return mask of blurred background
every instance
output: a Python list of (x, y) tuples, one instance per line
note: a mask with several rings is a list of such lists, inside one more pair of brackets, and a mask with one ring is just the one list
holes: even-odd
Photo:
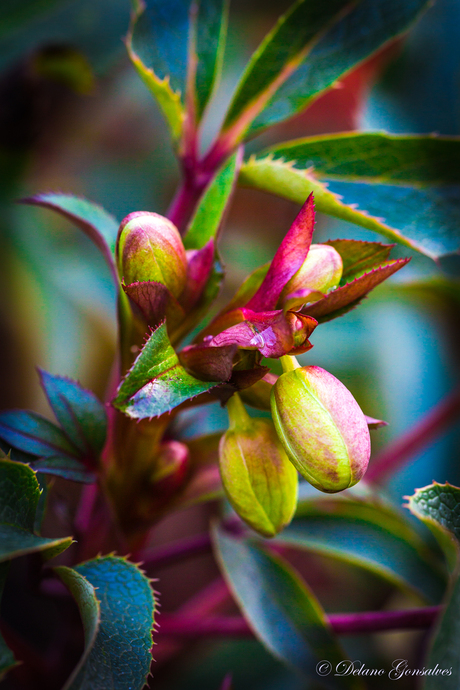
[[(126, 57), (123, 41), (129, 22), (129, 0), (4, 0), (0, 14), (0, 257), (0, 344), (1, 408), (29, 408), (49, 416), (35, 369), (37, 365), (55, 374), (68, 375), (104, 397), (115, 348), (115, 297), (107, 267), (90, 241), (74, 227), (50, 212), (17, 204), (15, 200), (42, 191), (62, 191), (84, 196), (104, 206), (120, 220), (134, 210), (166, 212), (180, 176), (164, 123), (154, 103)], [(350, 388), (366, 414), (389, 421), (389, 426), (372, 434), (375, 452), (405, 431), (455, 387), (459, 377), (460, 286), (453, 276), (457, 266), (438, 267), (428, 259), (416, 254), (407, 268), (375, 291), (358, 309), (317, 329), (312, 338), (315, 347), (299, 360), (327, 368)], [(317, 101), (308, 111), (249, 143), (249, 152), (271, 143), (314, 134), (360, 129), (408, 133), (460, 134), (460, 1), (438, 0), (407, 37), (392, 44), (343, 80), (340, 86)], [(246, 641), (196, 644), (183, 648), (178, 665), (173, 653), (159, 651), (154, 687), (172, 690), (216, 690), (227, 670), (233, 669), (236, 690), (305, 689), (298, 679), (266, 655), (258, 643)], [(270, 259), (299, 209), (294, 204), (255, 191), (238, 190), (220, 244), (228, 275), (221, 303), (230, 297), (249, 271)], [(203, 144), (210, 143), (248, 57), (290, 2), (232, 0), (223, 80), (207, 116)], [(377, 608), (389, 593), (378, 581), (342, 565), (347, 601), (335, 588), (338, 564), (308, 556), (309, 582), (329, 611)], [(395, 476), (388, 487), (395, 504), (401, 505), (404, 496), (434, 480), (460, 485), (458, 424)], [(158, 585), (164, 611), (173, 610), (218, 574), (211, 557), (204, 556), (180, 569), (163, 570)], [(369, 661), (415, 649), (413, 633), (349, 641), (349, 653)], [(154, 541), (159, 543), (204, 529), (209, 515), (203, 508), (169, 517), (155, 532)], [(338, 237), (377, 240), (376, 234), (318, 214), (315, 242)], [(225, 428), (227, 414), (216, 405), (198, 414), (207, 432)], [(197, 420), (191, 414), (182, 421), (184, 436), (197, 434)], [(407, 256), (411, 251), (397, 246), (392, 256)], [(69, 490), (58, 482), (61, 498)]]

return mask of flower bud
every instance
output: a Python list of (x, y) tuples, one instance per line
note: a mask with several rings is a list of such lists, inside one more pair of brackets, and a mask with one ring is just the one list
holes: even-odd
[(333, 288), (337, 287), (342, 276), (343, 266), (342, 259), (340, 255), (334, 247), (322, 244), (311, 244), (308, 254), (303, 264), (285, 286), (281, 295), (282, 302), (287, 296), (300, 290), (306, 288), (324, 293)]
[(256, 531), (267, 537), (273, 537), (291, 521), (296, 508), (298, 479), (297, 472), (290, 462), (279, 441), (271, 420), (250, 418), (236, 393), (229, 401), (227, 405), (230, 417), (230, 427), (220, 441), (219, 452), (220, 470), (223, 484), (228, 500), (240, 517)]
[(117, 254), (119, 273), (127, 286), (137, 282), (152, 281), (164, 284), (177, 299), (185, 287), (187, 273), (187, 263), (185, 251), (180, 235), (176, 227), (167, 219), (155, 213), (143, 212), (137, 212), (129, 215), (122, 221), (119, 232), (117, 246)]
[(328, 493), (341, 491), (354, 485), (360, 480), (366, 471), (370, 455), (370, 438), (366, 419), (359, 406), (347, 388), (335, 377), (320, 367), (308, 366), (288, 371), (279, 377), (273, 387), (271, 395), (272, 416), (279, 438), (292, 462), (303, 477), (319, 490)]

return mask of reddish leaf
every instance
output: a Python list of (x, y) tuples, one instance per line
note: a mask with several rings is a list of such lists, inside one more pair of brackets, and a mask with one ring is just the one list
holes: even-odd
[(233, 359), (237, 349), (237, 345), (226, 345), (219, 347), (210, 347), (206, 344), (194, 345), (184, 348), (179, 354), (179, 358), (182, 364), (188, 371), (196, 376), (201, 380), (208, 381), (216, 381), (220, 382), (227, 381), (231, 378), (232, 374)]
[(388, 422), (370, 417), (366, 415), (365, 414), (365, 418), (369, 428), (371, 430), (380, 428), (388, 425)]
[(275, 308), (284, 286), (302, 265), (308, 253), (311, 244), (314, 227), (314, 208), (313, 195), (310, 194), (280, 246), (259, 289), (246, 305), (250, 309), (254, 311), (270, 310)]
[(408, 263), (410, 259), (406, 258), (389, 262), (385, 265), (378, 268), (357, 278), (353, 281), (331, 292), (323, 299), (305, 308), (304, 312), (315, 318), (320, 322), (324, 322), (341, 315), (354, 308), (364, 296), (368, 294), (370, 291)]

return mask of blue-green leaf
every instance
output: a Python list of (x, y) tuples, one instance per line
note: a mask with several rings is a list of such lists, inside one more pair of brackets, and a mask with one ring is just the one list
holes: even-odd
[(425, 676), (424, 690), (458, 690), (460, 674), (460, 577), (457, 576), (453, 582), (447, 597), (447, 604), (443, 614), (436, 627), (433, 638), (432, 646), (426, 662), (426, 667), (432, 669), (440, 669), (440, 673)]
[(35, 474), (31, 468), (26, 465), (3, 458), (0, 462), (0, 561), (6, 561), (18, 556), (38, 551), (42, 552), (45, 558), (51, 558), (65, 550), (72, 542), (72, 538), (51, 539), (38, 536), (34, 533), (34, 529), (40, 495), (40, 488)]
[(223, 218), (233, 192), (240, 167), (242, 158), (242, 151), (237, 151), (217, 172), (205, 190), (198, 204), (194, 215), (191, 220), (184, 238), (184, 245), (186, 249), (201, 249), (212, 239), (217, 239), (218, 232), (221, 227)]
[(7, 444), (24, 453), (39, 457), (64, 456), (77, 457), (77, 451), (62, 430), (47, 419), (36, 413), (24, 410), (13, 410), (0, 412), (0, 436)]
[(35, 205), (50, 209), (58, 213), (72, 222), (85, 232), (101, 251), (109, 267), (116, 286), (119, 287), (119, 280), (114, 259), (114, 253), (119, 224), (117, 220), (100, 206), (85, 199), (68, 194), (54, 193), (42, 193), (21, 201), (25, 203)]
[(185, 117), (185, 96), (188, 78), (197, 119), (201, 117), (219, 76), (225, 39), (227, 19), (227, 0), (201, 0), (192, 3), (185, 0), (175, 0), (165, 3), (160, 0), (144, 0), (142, 9), (135, 18), (127, 42), (128, 53), (140, 76), (156, 99), (166, 119), (175, 142), (181, 139)]
[[(248, 134), (254, 135), (264, 129), (290, 117), (304, 109), (318, 96), (333, 85), (345, 74), (375, 52), (389, 41), (407, 31), (420, 15), (430, 4), (429, 0), (360, 0), (352, 10), (336, 23), (320, 38), (307, 58), (278, 90), (262, 112), (253, 122)], [(329, 3), (318, 3), (322, 7), (329, 7)]]
[(41, 383), (56, 418), (67, 436), (83, 457), (96, 460), (101, 452), (105, 443), (107, 432), (107, 414), (104, 406), (93, 393), (85, 389), (78, 383), (65, 377), (54, 376), (43, 370), (39, 370)]
[(59, 567), (55, 569), (74, 597), (80, 610), (85, 634), (85, 651), (78, 665), (63, 690), (141, 690), (146, 682), (151, 662), (152, 630), (154, 623), (155, 601), (150, 582), (137, 566), (123, 558), (108, 556), (89, 561), (73, 568)]
[(52, 456), (33, 461), (31, 465), (34, 470), (39, 473), (62, 477), (69, 480), (81, 483), (94, 483), (98, 477), (79, 460), (65, 456)]
[[(334, 666), (346, 657), (339, 644), (328, 626), (324, 612), (314, 595), (291, 567), (281, 559), (267, 553), (253, 543), (234, 537), (218, 527), (214, 532), (217, 556), (224, 574), (246, 619), (256, 635), (274, 656), (317, 681), (316, 664), (325, 658)], [(362, 683), (355, 677), (344, 678), (341, 685), (333, 676), (325, 679), (325, 687), (334, 688), (338, 687), (359, 688)]]
[(446, 583), (446, 577), (441, 564), (415, 531), (395, 509), (374, 500), (351, 496), (303, 500), (301, 491), (297, 516), (294, 520), (276, 539), (281, 542), (297, 548), (304, 549), (337, 559), (372, 572), (402, 589), (416, 594), (425, 600), (437, 603), (442, 597)]
[(180, 365), (179, 360), (169, 340), (165, 322), (153, 331), (133, 365), (121, 384), (112, 404), (130, 417), (141, 419), (154, 417), (170, 411), (185, 401), (210, 390), (219, 384), (201, 381), (192, 376)]

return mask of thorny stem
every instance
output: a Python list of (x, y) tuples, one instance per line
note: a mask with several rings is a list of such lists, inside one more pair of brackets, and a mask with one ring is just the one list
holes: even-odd
[[(443, 607), (437, 606), (409, 610), (368, 612), (347, 614), (333, 614), (328, 616), (328, 622), (334, 632), (341, 635), (349, 635), (400, 630), (424, 629), (432, 626)], [(192, 616), (176, 614), (162, 614), (159, 623), (162, 635), (185, 637), (229, 636), (234, 637), (250, 637), (254, 634), (245, 619), (239, 616), (222, 616), (204, 619), (198, 616)]]
[(438, 438), (460, 415), (460, 387), (445, 398), (433, 408), (407, 432), (397, 439), (386, 448), (375, 458), (366, 475), (366, 480), (375, 483), (383, 483), (389, 475), (400, 469), (404, 464)]

